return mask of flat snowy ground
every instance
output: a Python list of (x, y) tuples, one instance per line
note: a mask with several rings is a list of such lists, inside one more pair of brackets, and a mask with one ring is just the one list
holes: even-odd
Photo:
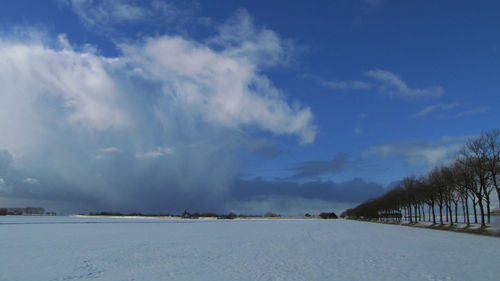
[(235, 220), (231, 221), (211, 220), (126, 219), (65, 217), (0, 217), (0, 280), (226, 280), (307, 280), (490, 280), (500, 280), (500, 238), (382, 224), (340, 220)]

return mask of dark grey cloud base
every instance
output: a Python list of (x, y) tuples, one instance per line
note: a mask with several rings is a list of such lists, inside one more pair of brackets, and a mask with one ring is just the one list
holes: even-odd
[[(357, 179), (341, 183), (336, 183), (329, 181), (312, 181), (300, 184), (289, 181), (272, 181), (260, 179), (246, 180), (235, 178), (227, 183), (227, 187), (219, 188), (210, 185), (215, 181), (203, 181), (204, 175), (188, 175), (178, 178), (168, 176), (163, 170), (167, 164), (160, 161), (146, 169), (141, 165), (134, 167), (117, 166), (116, 170), (120, 170), (112, 181), (108, 180), (106, 185), (96, 183), (86, 182), (84, 187), (71, 182), (66, 182), (60, 177), (39, 175), (31, 181), (27, 180), (32, 173), (16, 169), (12, 164), (12, 158), (7, 151), (3, 150), (0, 154), (0, 176), (3, 180), (0, 190), (0, 196), (4, 205), (13, 202), (20, 202), (46, 204), (45, 208), (61, 212), (79, 212), (102, 211), (169, 213), (179, 213), (186, 209), (202, 212), (226, 212), (234, 210), (246, 210), (239, 205), (263, 202), (269, 199), (284, 198), (291, 201), (296, 200), (317, 200), (331, 204), (332, 208), (338, 203), (348, 203), (355, 204), (372, 197), (382, 194), (385, 190), (381, 185)], [(289, 208), (295, 213), (299, 213), (304, 210)], [(268, 206), (272, 209), (279, 209), (279, 206)], [(190, 190), (186, 190), (185, 184), (189, 184)], [(249, 212), (256, 212), (251, 209), (245, 209)], [(100, 188), (92, 188), (96, 184)], [(114, 164), (120, 163), (119, 159)]]

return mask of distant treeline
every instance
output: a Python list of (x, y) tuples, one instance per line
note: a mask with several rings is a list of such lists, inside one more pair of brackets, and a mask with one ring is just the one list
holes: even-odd
[(197, 213), (199, 212), (191, 213), (184, 211), (181, 215), (177, 214), (155, 214), (131, 213), (108, 212), (104, 211), (105, 212), (92, 212), (87, 215), (92, 216), (132, 216), (155, 217), (174, 217), (195, 219), (200, 218), (209, 218), (228, 219), (232, 219), (240, 217), (280, 217), (280, 215), (269, 212), (262, 216), (248, 215), (240, 214), (238, 215), (232, 212), (225, 214), (218, 214), (213, 212), (203, 213)]
[[(227, 214), (219, 214), (211, 212), (205, 213), (197, 213), (199, 212), (191, 213), (187, 212), (189, 211), (184, 211), (181, 215), (165, 214), (156, 214), (130, 213), (108, 212), (92, 212), (87, 215), (92, 216), (124, 216), (122, 217), (129, 216), (156, 217), (174, 217), (194, 219), (201, 218), (213, 218), (224, 219), (247, 218), (275, 218), (282, 217), (278, 214), (268, 212), (261, 216), (257, 215), (253, 215), (237, 214), (231, 212)], [(319, 214), (319, 218), (326, 219), (335, 219), (339, 217), (333, 212), (323, 212)], [(303, 217), (312, 217), (310, 214), (306, 213)]]
[(490, 196), (494, 189), (500, 201), (500, 130), (496, 129), (491, 132), (483, 133), (478, 137), (467, 141), (452, 164), (448, 166), (437, 167), (425, 176), (418, 178), (412, 176), (404, 178), (398, 186), (380, 197), (366, 201), (355, 208), (349, 209), (342, 213), (340, 217), (399, 221), (406, 217), (410, 223), (427, 220), (436, 224), (436, 216), (439, 215), (439, 223), (444, 224), (444, 220), (451, 225), (458, 222), (458, 213), (462, 214), (464, 223), (470, 226), (469, 212), (473, 210), (474, 223), (478, 223), (479, 214), (481, 227), (490, 222)]
[[(151, 214), (145, 213), (147, 214), (132, 212), (134, 213), (128, 213), (110, 212), (105, 211), (101, 212), (91, 212), (87, 215), (92, 216), (140, 216), (157, 217), (172, 216), (174, 215), (166, 214)], [(85, 214), (80, 214), (83, 215)]]

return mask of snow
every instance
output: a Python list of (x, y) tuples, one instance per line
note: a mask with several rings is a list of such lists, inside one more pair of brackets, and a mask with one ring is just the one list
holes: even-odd
[(253, 220), (196, 220), (68, 217), (0, 217), (0, 280), (229, 280), (412, 280), (499, 280), (500, 238), (444, 231), (344, 220), (295, 219)]

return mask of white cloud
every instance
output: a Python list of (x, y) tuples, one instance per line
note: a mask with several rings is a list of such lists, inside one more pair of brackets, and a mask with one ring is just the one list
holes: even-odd
[[(5, 181), (18, 183), (9, 197), (42, 198), (67, 202), (73, 200), (83, 204), (143, 209), (147, 208), (154, 212), (164, 210), (182, 210), (192, 204), (209, 209), (223, 200), (220, 194), (229, 188), (232, 180), (239, 175), (238, 151), (251, 141), (256, 133), (264, 131), (272, 135), (297, 137), (300, 143), (312, 143), (317, 135), (311, 109), (288, 99), (260, 70), (263, 65), (262, 53), (269, 52), (270, 57), (280, 56), (278, 49), (259, 46), (269, 44), (258, 30), (257, 36), (248, 38), (258, 52), (234, 52), (240, 45), (215, 47), (204, 41), (194, 41), (178, 36), (156, 36), (117, 46), (122, 51), (118, 57), (99, 56), (93, 47), (72, 45), (66, 36), (51, 38), (39, 33), (35, 39), (20, 39), (17, 35), (5, 36), (0, 40), (0, 147), (11, 154), (16, 167)], [(28, 177), (40, 179), (40, 188), (34, 189), (22, 181)], [(280, 37), (273, 33), (272, 40)], [(199, 201), (196, 196), (206, 199)]]
[(457, 118), (469, 116), (485, 113), (489, 111), (489, 107), (485, 106), (481, 106), (483, 107), (479, 107), (464, 111), (458, 113), (454, 116)]
[(328, 88), (335, 89), (343, 90), (347, 89), (362, 90), (366, 90), (372, 88), (373, 86), (372, 84), (365, 82), (356, 80), (352, 81), (350, 80), (346, 80), (344, 81), (324, 81), (323, 80), (322, 85)]
[(120, 149), (116, 147), (108, 147), (101, 149), (101, 152), (109, 153), (112, 152), (120, 152)]
[(215, 123), (225, 126), (239, 129), (243, 126), (253, 125), (280, 135), (298, 135), (302, 143), (313, 143), (316, 133), (316, 127), (312, 124), (313, 116), (309, 108), (303, 108), (297, 104), (293, 106), (288, 105), (282, 93), (272, 85), (271, 81), (257, 72), (256, 67), (249, 58), (234, 57), (225, 52), (218, 53), (208, 48), (183, 39), (179, 37), (164, 36), (159, 38), (149, 38), (143, 46), (123, 46), (127, 62), (137, 65), (144, 72), (147, 77), (152, 77), (163, 84), (163, 94), (191, 112), (202, 115), (206, 121)]
[(177, 6), (171, 4), (170, 1), (158, 0), (149, 0), (145, 1), (131, 0), (68, 0), (64, 3), (73, 9), (73, 10), (85, 24), (92, 27), (107, 28), (114, 25), (119, 24), (142, 22), (146, 22), (151, 23), (156, 21), (161, 22), (168, 23), (189, 14), (188, 10), (179, 9)]
[(102, 1), (86, 0), (70, 0), (72, 7), (79, 17), (86, 23), (90, 25), (94, 25), (102, 23), (130, 21), (145, 19), (150, 15), (150, 11), (129, 0), (106, 0)]
[(430, 105), (425, 107), (420, 111), (413, 116), (416, 117), (421, 117), (427, 115), (436, 109), (438, 107), (435, 105)]
[[(441, 97), (444, 93), (444, 89), (439, 86), (435, 86), (423, 89), (411, 88), (396, 74), (387, 70), (375, 69), (376, 70), (371, 70), (365, 73), (366, 76), (374, 80), (374, 82), (370, 82), (359, 80), (325, 80), (310, 74), (306, 74), (304, 77), (315, 80), (324, 87), (336, 90), (369, 90), (375, 88), (382, 94), (405, 99), (411, 99), (427, 97)], [(422, 114), (426, 114), (435, 109), (432, 107), (428, 107)]]
[(429, 88), (423, 89), (416, 89), (409, 88), (405, 82), (396, 74), (387, 70), (375, 69), (376, 70), (371, 70), (365, 73), (366, 76), (372, 78), (377, 81), (377, 85), (379, 92), (385, 94), (396, 97), (405, 98), (430, 97), (438, 97), (444, 94), (444, 90), (441, 86), (434, 86)]
[(40, 180), (35, 178), (27, 178), (22, 181), (29, 184), (39, 184), (40, 182)]
[(36, 40), (21, 41), (0, 39), (0, 89), (2, 93), (0, 105), (0, 128), (5, 133), (0, 140), (0, 146), (17, 155), (47, 137), (47, 125), (43, 122), (53, 122), (49, 127), (70, 125), (76, 129), (103, 131), (112, 129), (125, 130), (135, 122), (128, 117), (131, 113), (127, 102), (134, 94), (123, 88), (122, 82), (134, 77), (148, 81), (151, 85), (162, 84), (164, 98), (175, 103), (163, 108), (155, 106), (160, 115), (180, 108), (194, 116), (199, 116), (206, 122), (240, 130), (254, 126), (278, 135), (298, 135), (301, 143), (310, 143), (314, 141), (316, 130), (310, 108), (295, 104), (289, 105), (284, 96), (266, 77), (260, 74), (251, 58), (233, 57), (225, 51), (216, 52), (206, 46), (178, 37), (165, 36), (146, 40), (144, 44), (123, 46), (124, 56), (116, 58), (108, 58), (84, 51), (74, 51), (64, 35), (58, 37), (64, 49), (53, 49)]
[(209, 44), (224, 48), (224, 54), (236, 58), (244, 58), (248, 59), (257, 65), (268, 66), (279, 64), (285, 64), (289, 62), (290, 56), (294, 53), (295, 49), (294, 44), (290, 41), (281, 39), (274, 31), (261, 27), (257, 27), (254, 23), (252, 18), (246, 10), (240, 8), (236, 14), (225, 23), (218, 28), (219, 34), (207, 40)]
[(155, 158), (167, 155), (170, 155), (174, 153), (174, 150), (170, 148), (166, 147), (160, 147), (162, 148), (158, 148), (155, 150), (142, 153), (136, 153), (135, 156), (137, 158)]
[(421, 117), (426, 116), (432, 112), (434, 112), (437, 110), (449, 110), (454, 108), (459, 105), (456, 103), (452, 103), (448, 104), (442, 104), (430, 105), (423, 108), (420, 111), (413, 115), (413, 117)]
[[(20, 41), (4, 39), (0, 40), (0, 99), (0, 128), (4, 133), (0, 141), (0, 147), (6, 148), (16, 155), (24, 148), (31, 147), (46, 136), (45, 122), (57, 115), (57, 121), (48, 125), (52, 127), (69, 125), (78, 128), (102, 131), (114, 128), (118, 129), (126, 127), (129, 121), (123, 110), (118, 106), (119, 100), (119, 94), (116, 83), (107, 70), (115, 63), (113, 59), (97, 56), (91, 53), (77, 52), (67, 48), (59, 50), (48, 47), (37, 40)], [(62, 36), (59, 39), (64, 41), (66, 37)]]

